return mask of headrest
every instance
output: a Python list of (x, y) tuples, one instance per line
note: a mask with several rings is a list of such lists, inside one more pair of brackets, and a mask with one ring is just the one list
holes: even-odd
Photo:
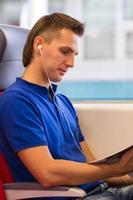
[(0, 29), (0, 62), (3, 55), (6, 45), (6, 38), (3, 31)]
[[(0, 90), (4, 90), (5, 89), (16, 80), (16, 77), (18, 77), (22, 75), (24, 68), (22, 63), (22, 59), (23, 49), (27, 36), (29, 31), (26, 29), (22, 29), (24, 28), (8, 25), (0, 25), (0, 28), (4, 34), (6, 39), (6, 45), (3, 53), (0, 53), (4, 55), (1, 57), (0, 64)], [(0, 50), (2, 46), (2, 45), (0, 42)]]

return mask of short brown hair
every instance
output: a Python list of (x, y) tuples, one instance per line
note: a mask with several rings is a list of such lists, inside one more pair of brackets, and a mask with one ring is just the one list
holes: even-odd
[[(45, 33), (45, 35), (43, 36), (46, 42), (50, 42), (53, 39), (56, 32), (61, 30), (64, 28), (71, 30), (71, 31), (79, 36), (82, 36), (84, 33), (85, 25), (77, 20), (63, 13), (52, 13), (54, 14), (47, 15), (40, 18), (33, 27), (30, 32), (27, 39), (26, 43), (24, 47), (23, 54), (23, 63), (24, 67), (25, 67), (30, 64), (31, 60), (33, 56), (33, 46), (34, 38), (38, 35)], [(47, 33), (49, 34), (46, 34)]]

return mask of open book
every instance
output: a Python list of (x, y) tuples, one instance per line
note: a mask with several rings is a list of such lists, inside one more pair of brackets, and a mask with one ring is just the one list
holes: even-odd
[(129, 150), (131, 148), (133, 148), (133, 144), (132, 146), (126, 148), (120, 151), (115, 154), (111, 155), (107, 157), (105, 157), (101, 159), (97, 159), (93, 161), (89, 162), (92, 163), (105, 163), (105, 162), (110, 164), (111, 163), (117, 162), (125, 152)]
[(76, 104), (75, 107), (77, 111), (79, 119), (80, 126), (83, 134), (84, 134), (86, 141), (90, 150), (96, 159), (96, 160), (92, 162), (114, 162), (118, 160), (121, 156), (123, 152), (129, 148), (133, 147), (133, 104), (129, 103), (96, 103), (90, 104), (92, 103), (87, 103), (85, 104)]
[[(112, 163), (116, 162), (120, 159), (123, 154), (131, 148), (133, 148), (133, 145), (124, 149), (119, 152), (118, 152), (115, 154), (109, 156), (101, 159), (97, 159), (93, 161), (89, 162), (90, 163)], [(129, 173), (127, 174), (133, 178), (133, 172), (131, 172)]]

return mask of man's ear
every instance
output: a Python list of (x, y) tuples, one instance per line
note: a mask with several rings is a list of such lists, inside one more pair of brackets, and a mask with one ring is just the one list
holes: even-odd
[(39, 45), (42, 45), (44, 41), (43, 37), (41, 36), (37, 36), (34, 38), (33, 47), (34, 54), (40, 55), (42, 51), (41, 47), (40, 49), (41, 46)]

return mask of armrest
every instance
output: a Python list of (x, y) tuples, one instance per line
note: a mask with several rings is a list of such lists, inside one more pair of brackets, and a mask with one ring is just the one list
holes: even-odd
[(77, 187), (68, 187), (64, 186), (58, 187), (48, 188), (44, 188), (41, 184), (37, 183), (27, 183), (21, 182), (23, 183), (8, 183), (3, 185), (8, 200), (15, 200), (28, 198), (43, 197), (81, 197), (85, 195), (86, 194), (85, 191)]
[(1, 178), (0, 180), (0, 199), (5, 200), (6, 200), (6, 197), (3, 185), (1, 181)]

